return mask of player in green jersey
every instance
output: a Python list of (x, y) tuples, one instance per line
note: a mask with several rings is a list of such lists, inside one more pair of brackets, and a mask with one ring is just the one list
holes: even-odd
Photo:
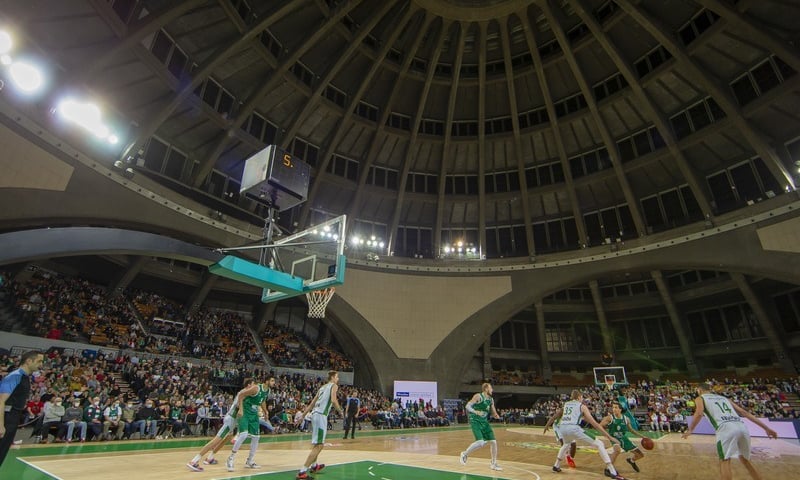
[[(224, 416), (222, 425), (213, 439), (209, 441), (191, 461), (186, 464), (189, 469), (193, 471), (200, 472), (204, 470), (200, 465), (200, 461), (205, 453), (210, 455), (202, 462), (207, 465), (213, 465), (218, 463), (214, 456), (228, 440), (233, 434), (233, 432), (236, 428), (236, 412), (238, 408), (238, 394), (234, 398), (231, 410)], [(244, 379), (244, 390), (256, 383), (255, 379), (251, 378)]]
[(491, 384), (487, 383), (483, 383), (481, 392), (475, 394), (467, 404), (466, 409), (469, 414), (469, 422), (476, 440), (464, 451), (460, 455), (460, 464), (465, 465), (469, 455), (474, 451), (484, 446), (489, 443), (491, 451), (491, 458), (490, 469), (498, 471), (502, 471), (502, 467), (497, 464), (497, 458), (498, 448), (492, 428), (488, 420), (489, 414), (493, 418), (500, 419), (495, 407), (492, 396), (493, 392), (493, 388)]
[(633, 429), (638, 430), (639, 426), (638, 422), (630, 409), (627, 397), (625, 396), (626, 390), (622, 389), (617, 397), (617, 401), (620, 407), (622, 414), (628, 418), (630, 424)]
[(620, 445), (613, 444), (613, 450), (610, 454), (611, 463), (613, 464), (622, 451), (628, 452), (632, 452), (633, 456), (625, 459), (637, 473), (641, 469), (635, 462), (645, 456), (639, 447), (632, 443), (626, 434), (629, 432), (640, 437), (644, 437), (641, 433), (633, 427), (628, 417), (623, 412), (619, 404), (614, 402), (611, 414), (602, 419), (600, 423), (610, 434), (620, 442)]
[(269, 376), (266, 382), (261, 384), (254, 384), (240, 391), (238, 395), (238, 404), (231, 407), (237, 409), (235, 414), (238, 422), (239, 433), (233, 446), (232, 451), (226, 462), (227, 471), (233, 471), (235, 456), (241, 446), (248, 437), (250, 438), (250, 451), (245, 464), (247, 468), (256, 469), (260, 467), (254, 461), (260, 437), (259, 408), (263, 408), (268, 416), (268, 410), (266, 402), (275, 383), (275, 377)]

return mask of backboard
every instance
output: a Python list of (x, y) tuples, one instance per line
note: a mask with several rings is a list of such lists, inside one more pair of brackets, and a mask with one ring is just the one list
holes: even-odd
[(595, 385), (606, 387), (611, 386), (611, 387), (628, 385), (625, 369), (621, 366), (604, 366), (602, 367), (594, 367), (593, 370), (594, 381)]
[(346, 221), (346, 214), (328, 220), (308, 229), (289, 235), (275, 235), (273, 241), (267, 244), (222, 250), (228, 252), (246, 249), (259, 249), (265, 252), (263, 265), (231, 254), (208, 268), (212, 273), (256, 286), (262, 287), (262, 303), (273, 302), (344, 283), (346, 260), (344, 253)]
[[(342, 284), (346, 266), (346, 258), (344, 254), (346, 223), (346, 215), (341, 215), (299, 232), (275, 240), (271, 252), (273, 256), (271, 266), (275, 270), (302, 280), (303, 288), (302, 293)], [(262, 294), (262, 302), (266, 303), (276, 301), (289, 296), (278, 290), (265, 288)]]

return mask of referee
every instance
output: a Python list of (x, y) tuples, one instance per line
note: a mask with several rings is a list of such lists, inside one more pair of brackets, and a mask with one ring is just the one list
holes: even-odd
[(0, 382), (0, 467), (4, 461), (12, 443), (31, 390), (30, 375), (41, 367), (43, 360), (43, 353), (39, 351), (28, 351), (22, 355), (20, 367), (7, 375)]

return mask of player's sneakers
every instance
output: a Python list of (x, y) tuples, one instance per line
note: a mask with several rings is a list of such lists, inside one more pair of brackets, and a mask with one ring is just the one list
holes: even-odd
[(466, 465), (467, 463), (467, 459), (468, 459), (466, 451), (462, 451), (460, 454), (459, 460), (461, 465)]
[(185, 465), (189, 468), (189, 469), (195, 472), (201, 472), (205, 469), (201, 468), (198, 463), (192, 463), (190, 462)]
[(501, 471), (504, 469), (501, 467), (496, 463), (490, 463), (490, 469), (496, 471)]
[(320, 471), (325, 468), (325, 464), (316, 464), (318, 465), (311, 466), (308, 470), (312, 473), (316, 473)]
[(572, 468), (576, 468), (576, 464), (572, 456), (568, 455), (566, 457), (566, 461), (569, 467)]
[(214, 465), (218, 464), (218, 460), (215, 458), (213, 459), (207, 459), (203, 461), (203, 464), (208, 465)]
[(314, 476), (313, 478), (307, 471), (305, 472), (300, 472), (294, 477), (298, 480), (313, 480)]
[(552, 471), (556, 473), (559, 473), (563, 470), (560, 467), (554, 466), (552, 467)]
[(256, 462), (251, 462), (247, 461), (245, 464), (246, 467), (252, 469), (259, 469), (260, 467), (261, 466), (255, 463)]
[(614, 480), (626, 480), (625, 477), (621, 476), (617, 471), (617, 474), (612, 474), (608, 468), (607, 467), (604, 471), (605, 476), (606, 476)]
[(640, 472), (640, 468), (639, 467), (632, 458), (627, 458), (626, 460), (631, 466), (637, 473)]
[(233, 456), (229, 456), (226, 461), (226, 465), (227, 469), (229, 472), (233, 472), (234, 470), (234, 458)]

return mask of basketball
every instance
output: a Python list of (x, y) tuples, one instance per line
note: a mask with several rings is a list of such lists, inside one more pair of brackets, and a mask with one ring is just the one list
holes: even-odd
[(645, 437), (641, 439), (641, 445), (644, 449), (648, 450), (652, 450), (654, 447), (654, 442), (651, 438)]

